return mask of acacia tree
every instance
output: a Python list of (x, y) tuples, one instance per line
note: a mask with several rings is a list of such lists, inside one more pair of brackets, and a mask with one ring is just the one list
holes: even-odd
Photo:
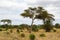
[(11, 20), (9, 19), (3, 19), (0, 21), (4, 23), (5, 26), (5, 24), (9, 25), (10, 24), (11, 26)]
[[(27, 10), (25, 10), (25, 12), (21, 14), (22, 16), (31, 18), (32, 19), (31, 28), (35, 19), (40, 19), (41, 20), (42, 18), (44, 25), (48, 23), (47, 22), (48, 21), (50, 22), (48, 22), (50, 25), (52, 23), (51, 20), (54, 20), (53, 16), (54, 18), (54, 15), (50, 14), (44, 9), (41, 7), (37, 7), (39, 8), (30, 8)], [(44, 26), (44, 27), (45, 27), (46, 26)]]
[(44, 9), (42, 7), (38, 7), (38, 13), (40, 14), (35, 17), (38, 19), (44, 20), (43, 21), (44, 25), (48, 19), (50, 20), (54, 20), (53, 16), (54, 18), (54, 15), (50, 14)]
[[(46, 31), (50, 31), (52, 29), (52, 26), (51, 25), (52, 25), (52, 22), (54, 21), (54, 18), (53, 19), (54, 15), (50, 14), (46, 10), (39, 7), (39, 11), (38, 11), (39, 15), (36, 16), (37, 19), (42, 19), (44, 24), (44, 28)], [(41, 10), (40, 10), (41, 9)], [(41, 11), (41, 12), (40, 11)]]
[(31, 31), (32, 29), (32, 28), (35, 18), (36, 20), (35, 16), (38, 15), (37, 10), (38, 9), (34, 8), (29, 7), (28, 9), (24, 11), (25, 12), (21, 14), (22, 16), (31, 18), (32, 20), (31, 27)]
[(30, 6), (30, 8), (24, 11), (25, 12), (21, 14), (22, 16), (31, 18), (32, 20), (31, 27), (33, 25), (35, 18), (36, 14), (37, 16), (36, 9), (37, 8), (31, 8)]
[(45, 18), (46, 18), (48, 13), (45, 11), (46, 10), (42, 8), (44, 7), (32, 8), (30, 6), (30, 8), (24, 11), (25, 12), (21, 14), (22, 16), (31, 18), (32, 20), (31, 26), (32, 25), (33, 25), (34, 20), (37, 19), (43, 19), (43, 20), (45, 24)]

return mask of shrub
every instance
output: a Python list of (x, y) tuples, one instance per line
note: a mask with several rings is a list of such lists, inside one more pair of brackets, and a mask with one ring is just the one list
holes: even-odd
[(10, 32), (12, 33), (13, 32), (11, 28)]
[(18, 29), (22, 29), (20, 30), (25, 29), (21, 27), (23, 26), (19, 26)]
[(44, 29), (47, 31), (45, 32), (50, 32), (53, 28), (53, 26), (51, 20), (46, 20), (45, 24), (44, 25)]
[(44, 28), (46, 32), (52, 32), (50, 31), (54, 28), (49, 24), (46, 24), (45, 23)]
[(1, 28), (6, 28), (8, 26), (6, 25), (1, 25)]
[(56, 32), (56, 30), (53, 30), (53, 32)]
[(19, 29), (24, 29), (24, 28), (28, 29), (29, 27), (29, 25), (25, 24), (21, 24), (20, 26), (19, 24)]
[(17, 33), (20, 33), (19, 29), (17, 29)]
[(40, 29), (43, 29), (44, 25), (38, 25), (39, 30)]
[(45, 37), (45, 34), (40, 34), (40, 37)]
[(55, 28), (60, 28), (60, 24), (58, 23), (56, 23), (55, 26)]
[(25, 34), (23, 33), (22, 32), (21, 37), (25, 37)]
[(7, 28), (12, 29), (15, 27), (12, 25), (8, 25), (9, 27)]
[(0, 29), (1, 32), (3, 30), (1, 29)]
[(34, 34), (30, 34), (29, 36), (30, 40), (35, 40), (35, 35)]
[(16, 25), (13, 25), (13, 28), (18, 28), (20, 26)]
[(7, 28), (4, 30), (7, 31), (9, 29)]
[(35, 25), (32, 26), (32, 31), (37, 32), (38, 31), (38, 27)]
[(23, 25), (22, 23), (19, 28), (22, 29), (26, 28), (25, 27), (24, 23)]

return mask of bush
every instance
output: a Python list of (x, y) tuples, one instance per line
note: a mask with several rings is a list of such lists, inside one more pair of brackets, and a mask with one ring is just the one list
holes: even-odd
[(39, 30), (40, 29), (43, 29), (44, 25), (38, 25)]
[(30, 40), (35, 40), (35, 35), (34, 34), (30, 34), (29, 36)]
[(29, 25), (25, 24), (21, 24), (20, 26), (19, 24), (19, 29), (24, 29), (24, 28), (28, 29), (29, 27)]
[(9, 29), (7, 28), (4, 30), (7, 31)]
[(23, 33), (22, 32), (21, 37), (25, 37), (25, 34)]
[(12, 25), (8, 25), (9, 27), (7, 28), (12, 29), (15, 27)]
[(45, 23), (44, 28), (46, 32), (52, 32), (50, 31), (54, 28), (49, 24), (46, 24)]
[(50, 32), (53, 28), (53, 26), (51, 20), (46, 20), (45, 24), (44, 25), (44, 29), (47, 31), (45, 32)]
[(13, 28), (18, 28), (20, 26), (16, 25), (13, 25)]
[(38, 31), (38, 27), (35, 25), (32, 26), (32, 31), (37, 32)]
[(20, 33), (19, 29), (17, 29), (17, 33)]
[(40, 37), (45, 37), (45, 34), (40, 34)]
[(13, 32), (11, 28), (10, 32), (12, 33)]
[(1, 32), (3, 30), (1, 29), (0, 29)]
[(19, 31), (22, 32), (23, 32), (23, 30)]
[(53, 30), (53, 32), (56, 32), (56, 30)]
[(55, 28), (60, 28), (60, 24), (58, 23), (56, 23), (55, 26)]

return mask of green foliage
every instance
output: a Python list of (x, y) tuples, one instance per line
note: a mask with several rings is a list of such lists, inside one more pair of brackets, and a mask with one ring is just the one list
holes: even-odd
[(35, 40), (35, 35), (34, 34), (30, 34), (29, 36), (30, 40)]
[[(31, 12), (32, 11), (36, 10), (35, 8), (28, 8), (28, 9), (24, 10), (24, 12), (21, 15), (25, 17), (29, 17), (29, 18), (32, 18), (34, 14)], [(31, 9), (34, 9), (34, 10)], [(31, 11), (30, 10), (31, 10)]]
[(52, 26), (44, 26), (44, 28), (46, 32), (50, 32), (52, 28), (50, 27)]
[(19, 36), (24, 37), (25, 37), (25, 34), (23, 33)]
[(20, 24), (22, 25), (19, 25), (18, 29), (22, 29), (20, 30), (27, 28), (25, 29), (29, 29), (29, 25), (25, 24)]
[(60, 28), (60, 24), (58, 23), (56, 23), (55, 26), (55, 28)]
[(6, 26), (5, 25), (1, 25), (1, 28), (6, 28)]
[(8, 25), (9, 30), (10, 29), (13, 29), (13, 25)]
[(9, 28), (5, 28), (5, 31), (9, 30), (7, 29)]
[(18, 25), (13, 25), (13, 28), (18, 28), (20, 26)]
[(46, 37), (46, 35), (44, 34), (40, 34), (40, 37)]
[[(37, 13), (37, 9), (35, 8), (30, 7), (23, 12), (25, 13), (20, 14), (24, 17), (28, 17), (32, 19), (32, 21), (31, 25), (33, 25), (33, 23), (36, 18), (35, 17), (36, 15), (35, 14)], [(34, 11), (35, 11), (35, 12), (34, 13)]]
[(0, 29), (1, 32), (3, 30), (1, 29)]
[(11, 29), (14, 27), (11, 25), (4, 24), (6, 25), (1, 25), (0, 27), (2, 28), (6, 28)]
[(11, 20), (9, 19), (3, 19), (0, 21), (4, 23), (4, 26), (6, 21), (8, 26), (8, 24), (11, 24)]
[(23, 25), (22, 23), (20, 26), (19, 24), (19, 29), (24, 29), (25, 27), (24, 23)]
[(20, 26), (24, 27), (28, 27), (28, 25), (26, 24), (21, 24)]
[(38, 29), (37, 25), (33, 25), (32, 27), (32, 31), (37, 32), (38, 30)]
[(50, 32), (53, 28), (52, 24), (50, 20), (47, 20), (45, 25), (44, 26), (44, 30), (45, 28), (46, 32)]
[(38, 29), (43, 29), (44, 27), (44, 25), (38, 25)]

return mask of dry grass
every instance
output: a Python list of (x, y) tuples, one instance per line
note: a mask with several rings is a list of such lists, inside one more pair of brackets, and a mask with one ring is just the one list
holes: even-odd
[[(30, 34), (27, 30), (23, 30), (23, 32), (17, 33), (15, 28), (14, 30), (13, 28), (13, 33), (10, 33), (9, 30), (7, 31), (0, 31), (0, 40), (29, 40), (29, 34)], [(37, 31), (39, 32), (33, 32), (31, 33), (35, 34), (36, 38), (36, 40), (60, 40), (60, 29), (57, 29), (57, 32), (46, 32), (42, 29), (42, 30)], [(47, 37), (42, 37), (38, 36), (41, 34), (45, 34), (46, 36)], [(26, 36), (22, 38), (20, 35), (22, 33), (26, 34), (24, 35)], [(8, 32), (9, 34), (6, 33)]]

